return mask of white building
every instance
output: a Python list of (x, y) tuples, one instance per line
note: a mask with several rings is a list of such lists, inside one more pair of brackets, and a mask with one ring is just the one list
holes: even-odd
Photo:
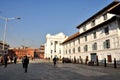
[(57, 57), (60, 59), (63, 57), (63, 46), (61, 44), (67, 37), (63, 34), (65, 33), (59, 33), (55, 35), (47, 34), (46, 37), (45, 50), (44, 58), (50, 58), (51, 59), (56, 56)]
[[(6, 54), (9, 48), (9, 45), (5, 43), (4, 45), (2, 40), (1, 42), (0, 40), (0, 57), (2, 54), (3, 56), (5, 52)], [(3, 44), (4, 46), (4, 51), (3, 48)]]
[(108, 62), (112, 62), (116, 57), (116, 60), (120, 60), (120, 11), (120, 3), (119, 1), (115, 1), (110, 4), (94, 15), (85, 21), (81, 24), (77, 26), (77, 29), (79, 29), (79, 32), (75, 34), (74, 34), (67, 39), (62, 43), (63, 47), (63, 53), (64, 57), (70, 58), (73, 59), (75, 58), (80, 60), (78, 61), (83, 61), (83, 62), (87, 61), (92, 61), (96, 62), (96, 60), (97, 58), (102, 61), (103, 60), (106, 58)]

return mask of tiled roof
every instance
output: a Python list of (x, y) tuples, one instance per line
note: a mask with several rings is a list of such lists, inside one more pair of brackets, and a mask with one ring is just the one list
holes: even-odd
[(120, 15), (119, 10), (120, 12), (120, 1), (119, 3), (109, 9), (108, 12), (114, 14)]
[(104, 14), (107, 13), (110, 8), (120, 3), (120, 1), (113, 1), (113, 2), (101, 10), (91, 17), (76, 27), (76, 28), (80, 29), (79, 28), (88, 22), (94, 19), (95, 18), (97, 18), (95, 17), (103, 13), (104, 11)]
[(68, 37), (62, 44), (63, 44), (71, 40), (72, 40), (80, 35), (80, 33), (78, 32)]
[(120, 19), (119, 17), (115, 16), (112, 17), (112, 18), (106, 21), (105, 21), (102, 23), (98, 25), (97, 25), (94, 27), (82, 33), (78, 32), (67, 38), (62, 44), (63, 44), (71, 40), (75, 39), (75, 38), (83, 35), (96, 29), (101, 27), (106, 24), (108, 24), (114, 21), (118, 18)]

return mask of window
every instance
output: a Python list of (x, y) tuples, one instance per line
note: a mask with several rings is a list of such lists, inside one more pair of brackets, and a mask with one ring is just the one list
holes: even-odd
[(109, 49), (110, 47), (110, 40), (109, 39), (103, 42), (104, 49)]
[(86, 26), (84, 26), (83, 29), (83, 31), (86, 31)]
[(80, 44), (80, 37), (78, 40), (78, 44)]
[(69, 49), (69, 53), (71, 53), (71, 49)]
[(87, 36), (85, 36), (85, 41), (87, 41)]
[(71, 46), (72, 46), (72, 43), (71, 42), (67, 43)]
[(92, 46), (92, 50), (97, 50), (97, 43), (94, 43)]
[(53, 53), (53, 50), (51, 50), (51, 53)]
[(75, 48), (73, 48), (73, 53), (75, 53)]
[(106, 48), (110, 48), (110, 40), (106, 40)]
[(0, 49), (2, 49), (2, 46), (0, 46)]
[(59, 43), (57, 42), (59, 41), (55, 41), (55, 44)]
[(54, 52), (56, 52), (56, 46), (58, 43), (58, 41), (55, 41), (54, 48)]
[(104, 28), (104, 31), (107, 36), (109, 33), (109, 27), (108, 26)]
[(59, 54), (61, 54), (61, 50), (59, 50)]
[(84, 47), (84, 51), (88, 51), (88, 45), (85, 45)]
[(67, 55), (67, 51), (66, 49), (66, 53)]
[(91, 26), (95, 26), (95, 21), (94, 19), (91, 23)]
[(51, 45), (53, 45), (53, 42), (51, 42)]
[(96, 37), (96, 32), (93, 32), (93, 36), (95, 40)]
[(104, 20), (107, 20), (107, 14), (104, 14), (103, 17)]
[(71, 45), (71, 43), (69, 42), (70, 47)]
[(81, 51), (79, 46), (78, 48), (78, 52), (80, 52)]

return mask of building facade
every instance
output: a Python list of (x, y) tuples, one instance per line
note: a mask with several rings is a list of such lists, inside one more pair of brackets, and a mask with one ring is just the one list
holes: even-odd
[(41, 45), (39, 49), (35, 49), (35, 50), (34, 54), (36, 58), (44, 59), (45, 48), (44, 45)]
[(45, 48), (44, 45), (41, 45), (39, 51), (40, 49), (40, 55), (39, 53), (40, 59), (44, 59)]
[(47, 34), (46, 37), (45, 49), (45, 53), (44, 57), (47, 58), (52, 59), (54, 57), (58, 57), (60, 60), (63, 56), (63, 48), (62, 43), (67, 37), (63, 34), (65, 33), (59, 33), (55, 35)]
[[(7, 54), (8, 53), (9, 45), (5, 43), (4, 45), (2, 41), (0, 41), (0, 55), (4, 55), (6, 53)], [(4, 51), (3, 48), (3, 44), (4, 46)]]
[(34, 49), (27, 47), (21, 47), (19, 48), (14, 48), (9, 50), (9, 52), (10, 50), (9, 55), (14, 56), (15, 54), (18, 58), (19, 59), (20, 59), (27, 55), (29, 58), (35, 57), (34, 56)]
[(110, 4), (94, 15), (85, 21), (81, 24), (77, 26), (77, 28), (79, 31), (78, 33), (74, 34), (67, 39), (62, 43), (63, 47), (63, 56), (67, 58), (73, 59), (77, 59), (82, 62), (87, 62), (91, 61), (96, 62), (97, 58), (101, 63), (104, 59), (107, 59), (108, 62), (112, 62), (116, 57), (116, 60), (120, 60), (120, 15), (118, 11), (120, 10), (120, 2), (116, 1), (115, 1)]

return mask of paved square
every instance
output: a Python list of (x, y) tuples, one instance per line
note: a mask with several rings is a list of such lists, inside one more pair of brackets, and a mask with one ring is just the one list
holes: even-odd
[(31, 61), (29, 65), (28, 72), (29, 73), (24, 73), (24, 68), (23, 70), (22, 65), (21, 63), (13, 64), (9, 64), (7, 68), (4, 68), (4, 66), (0, 66), (0, 80), (120, 80), (120, 69), (108, 68), (94, 66), (90, 66), (78, 64), (66, 64), (58, 63), (57, 66), (52, 66), (54, 65), (50, 62), (47, 62), (43, 60), (37, 60), (35, 61)]

